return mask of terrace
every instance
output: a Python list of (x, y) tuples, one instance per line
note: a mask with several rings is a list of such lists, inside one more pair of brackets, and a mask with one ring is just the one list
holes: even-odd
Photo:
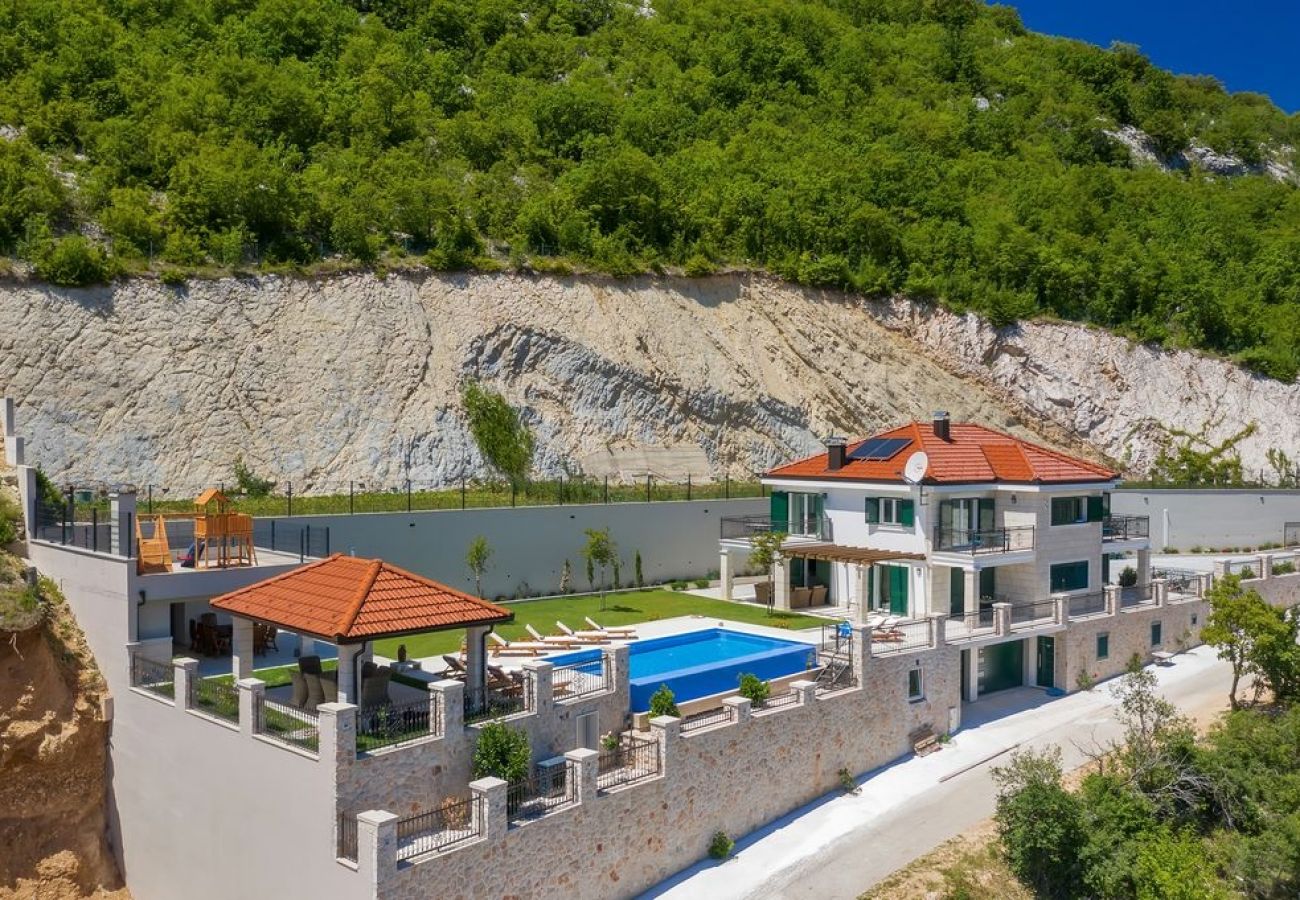
[(1127, 516), (1111, 515), (1102, 518), (1102, 536), (1104, 542), (1146, 541), (1149, 537), (1149, 516)]
[(978, 556), (1033, 551), (1035, 546), (1035, 526), (1029, 525), (979, 530), (939, 527), (934, 528), (933, 549), (934, 553), (947, 553), (969, 556)]

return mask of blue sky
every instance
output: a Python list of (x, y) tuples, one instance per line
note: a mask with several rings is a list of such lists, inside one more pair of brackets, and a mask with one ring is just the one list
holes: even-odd
[(1018, 9), (1027, 27), (1034, 31), (1077, 38), (1105, 46), (1116, 40), (1137, 44), (1155, 64), (1179, 74), (1206, 74), (1215, 76), (1231, 91), (1252, 91), (1266, 94), (1287, 113), (1300, 112), (1300, 0), (1214, 0), (1003, 0)]

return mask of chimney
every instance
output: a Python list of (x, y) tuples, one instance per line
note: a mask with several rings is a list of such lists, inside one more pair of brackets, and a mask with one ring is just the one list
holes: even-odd
[(951, 441), (949, 413), (945, 411), (937, 411), (933, 413), (933, 429), (935, 436), (944, 441)]
[(844, 437), (832, 436), (825, 439), (824, 443), (827, 448), (827, 470), (834, 471), (841, 469), (845, 463), (847, 442)]

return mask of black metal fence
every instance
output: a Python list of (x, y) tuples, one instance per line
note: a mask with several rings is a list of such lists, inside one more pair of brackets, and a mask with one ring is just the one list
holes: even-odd
[(919, 619), (899, 622), (873, 630), (871, 641), (871, 655), (876, 656), (932, 647), (931, 622), (927, 619)]
[(624, 736), (617, 748), (601, 750), (598, 759), (597, 787), (599, 791), (606, 791), (656, 776), (661, 772), (662, 762), (659, 742), (654, 739), (643, 739), (632, 736)]
[(802, 522), (791, 522), (787, 520), (773, 520), (770, 515), (762, 514), (722, 517), (720, 521), (720, 538), (725, 539), (749, 539), (758, 534), (774, 531), (827, 540), (831, 539), (831, 526), (829, 518), (809, 519)]
[(523, 682), (507, 690), (485, 686), (474, 688), (466, 687), (464, 694), (464, 724), (471, 724), (512, 715), (531, 709), (533, 704), (533, 682), (530, 673), (525, 672)]
[(238, 689), (228, 682), (214, 678), (200, 678), (196, 676), (188, 680), (188, 707), (205, 713), (219, 719), (235, 724), (239, 722), (239, 702)]
[(407, 741), (442, 733), (441, 706), (431, 697), (400, 704), (387, 703), (377, 706), (358, 709), (356, 720), (356, 750), (369, 751)]
[(134, 516), (126, 516), (125, 527), (111, 516), (107, 506), (95, 502), (77, 501), (85, 493), (73, 490), (67, 493), (61, 502), (54, 502), (52, 497), (39, 498), (35, 501), (32, 532), (36, 539), (98, 552), (131, 556), (134, 542)]
[(131, 657), (131, 685), (169, 699), (175, 699), (174, 666), (169, 662), (159, 662), (136, 654)]
[(569, 700), (613, 690), (613, 673), (608, 653), (602, 653), (596, 661), (574, 663), (555, 667), (552, 671), (553, 694), (556, 700)]
[(705, 730), (717, 726), (729, 724), (735, 721), (735, 709), (727, 704), (719, 707), (699, 712), (686, 716), (682, 720), (680, 728), (682, 734), (687, 735)]
[(1142, 516), (1114, 515), (1103, 517), (1102, 522), (1102, 532), (1103, 540), (1125, 540), (1149, 538), (1149, 517)]
[[(286, 706), (270, 701), (259, 695), (254, 702), (254, 714), (257, 732), (282, 742), (314, 753), (319, 752), (319, 716), (317, 711)], [(353, 838), (355, 842), (355, 819), (352, 819)]]
[(1010, 611), (1010, 618), (1012, 626), (1040, 623), (1046, 620), (1054, 618), (1056, 610), (1055, 600), (1048, 599), (1023, 603), (1012, 604)]
[(481, 836), (485, 810), (481, 794), (462, 799), (446, 801), (437, 809), (399, 819), (396, 823), (397, 841), (397, 860), (405, 860), (436, 850), (442, 850)]
[(949, 621), (959, 623), (959, 627), (947, 630), (950, 638), (955, 634), (960, 635), (962, 631), (969, 633), (992, 630), (995, 626), (995, 611), (990, 605), (958, 615), (949, 617)]
[(1203, 577), (1199, 571), (1174, 568), (1152, 568), (1152, 578), (1163, 578), (1166, 584), (1168, 596), (1170, 600), (1198, 598), (1203, 594)]
[(576, 771), (572, 762), (566, 761), (566, 765), (536, 772), (523, 780), (510, 783), (507, 788), (507, 811), (510, 823), (517, 824), (543, 816), (550, 812), (575, 803), (577, 799), (576, 791), (577, 785)]
[(1078, 618), (1102, 613), (1106, 611), (1106, 593), (1102, 591), (1070, 596), (1068, 602), (1068, 610), (1070, 618)]
[(1120, 608), (1132, 608), (1151, 604), (1155, 602), (1154, 588), (1151, 584), (1120, 587)]
[(787, 689), (785, 692), (773, 695), (754, 705), (751, 714), (760, 715), (772, 711), (791, 706), (799, 705), (799, 695), (792, 690)]
[(964, 529), (945, 528), (941, 526), (934, 529), (934, 551), (967, 553), (975, 555), (1030, 550), (1035, 547), (1035, 526), (1019, 526), (976, 531)]
[(310, 558), (323, 558), (329, 556), (331, 551), (330, 530), (328, 526), (301, 525), (289, 522), (279, 522), (275, 519), (254, 519), (254, 527), (253, 538), (255, 547), (298, 556), (300, 562)]

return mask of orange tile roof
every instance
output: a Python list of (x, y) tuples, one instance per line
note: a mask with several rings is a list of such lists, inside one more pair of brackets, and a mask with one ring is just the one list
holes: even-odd
[(359, 641), (377, 637), (511, 621), (514, 615), (509, 610), (379, 560), (335, 554), (327, 558), (214, 599), (210, 605), (236, 615), (339, 642)]
[[(765, 475), (770, 478), (811, 478), (903, 483), (902, 469), (911, 454), (922, 449), (930, 459), (925, 484), (997, 483), (1070, 483), (1110, 481), (1118, 477), (1118, 473), (1090, 461), (1059, 452), (977, 424), (951, 423), (949, 440), (941, 439), (935, 434), (931, 423), (912, 422), (870, 437), (907, 439), (908, 443), (888, 460), (856, 460), (847, 458), (840, 470), (827, 470), (827, 453), (823, 452), (773, 469)], [(869, 438), (848, 443), (846, 457)]]

